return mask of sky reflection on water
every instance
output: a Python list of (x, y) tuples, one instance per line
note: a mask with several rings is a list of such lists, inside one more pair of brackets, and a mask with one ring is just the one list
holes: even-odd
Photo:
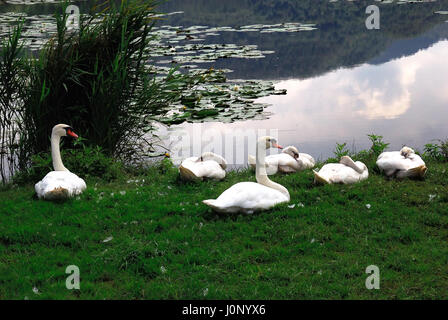
[[(184, 124), (159, 130), (176, 159), (176, 147), (168, 142), (183, 133), (189, 133), (188, 152), (178, 154), (178, 158), (213, 150), (225, 156), (230, 163), (244, 164), (248, 153), (254, 153), (254, 141), (248, 144), (236, 141), (234, 145), (234, 157), (219, 140), (226, 135), (251, 133), (260, 128), (277, 135), (281, 144), (298, 146), (301, 151), (309, 153), (322, 160), (332, 155), (336, 142), (344, 142), (358, 150), (370, 147), (367, 134), (372, 133), (384, 136), (391, 149), (397, 149), (406, 144), (423, 151), (423, 145), (435, 139), (448, 138), (447, 115), (448, 95), (448, 66), (446, 62), (448, 51), (448, 28), (446, 17), (433, 12), (448, 10), (448, 0), (404, 5), (378, 3), (381, 9), (381, 30), (369, 31), (365, 29), (365, 1), (341, 1), (335, 2), (308, 0), (286, 0), (281, 2), (241, 0), (173, 0), (160, 5), (161, 12), (181, 12), (158, 21), (160, 25), (182, 26), (205, 25), (237, 28), (249, 24), (270, 24), (288, 22), (316, 23), (318, 30), (295, 33), (220, 32), (203, 40), (204, 43), (221, 43), (241, 45), (255, 45), (261, 50), (276, 51), (262, 59), (220, 59), (212, 63), (199, 64), (203, 68), (213, 67), (233, 69), (228, 78), (276, 80), (277, 89), (288, 89), (287, 96), (270, 96), (259, 101), (272, 104), (266, 111), (273, 113), (269, 119), (227, 123)], [(0, 6), (0, 12), (25, 12), (30, 16), (54, 14), (56, 5), (12, 6)], [(84, 13), (94, 1), (76, 2)]]
[[(200, 127), (200, 131), (223, 135), (250, 129), (278, 129), (279, 142), (283, 145), (297, 145), (302, 152), (310, 153), (317, 158), (324, 159), (332, 155), (336, 142), (347, 142), (350, 147), (354, 146), (358, 150), (369, 147), (367, 134), (372, 133), (383, 135), (385, 140), (391, 143), (390, 148), (397, 149), (405, 144), (422, 150), (424, 145), (432, 140), (448, 137), (448, 76), (448, 65), (445, 60), (448, 55), (448, 41), (440, 41), (434, 45), (409, 56), (396, 59), (380, 65), (365, 64), (352, 69), (340, 69), (318, 77), (302, 80), (292, 79), (278, 82), (275, 87), (288, 89), (287, 96), (272, 96), (259, 100), (273, 105), (267, 110), (274, 114), (267, 120), (255, 120), (226, 124), (215, 123), (195, 124), (186, 124), (174, 127), (170, 132), (175, 135), (182, 130), (191, 134)], [(194, 141), (194, 154), (200, 150), (199, 145), (206, 145), (203, 151), (213, 150), (225, 155), (225, 150), (220, 147), (220, 143), (213, 145), (203, 139)], [(254, 145), (245, 146), (243, 142), (236, 145), (236, 154), (254, 153)], [(228, 162), (240, 164), (241, 160), (232, 160), (231, 155)]]

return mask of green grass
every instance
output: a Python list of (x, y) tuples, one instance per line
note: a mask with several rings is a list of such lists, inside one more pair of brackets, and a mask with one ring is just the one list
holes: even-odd
[[(218, 215), (211, 212), (200, 200), (214, 198), (237, 181), (255, 181), (252, 171), (231, 172), (223, 182), (210, 181), (199, 184), (186, 184), (179, 181), (176, 169), (165, 166), (149, 168), (144, 176), (127, 178), (111, 183), (88, 179), (88, 190), (79, 198), (61, 204), (35, 200), (33, 185), (11, 188), (0, 192), (0, 299), (25, 299), (211, 299), (448, 299), (448, 164), (427, 162), (429, 169), (425, 180), (392, 181), (372, 172), (368, 180), (353, 186), (334, 185), (314, 186), (312, 171), (271, 177), (289, 189), (294, 209), (282, 204), (271, 211), (252, 215)], [(81, 290), (67, 290), (65, 268), (69, 265), (78, 265), (81, 275)], [(367, 290), (365, 268), (370, 265), (378, 265), (381, 273), (381, 289)], [(33, 287), (37, 287), (40, 294), (33, 293)], [(127, 183), (129, 179), (141, 181)], [(112, 236), (112, 241), (102, 242)]]

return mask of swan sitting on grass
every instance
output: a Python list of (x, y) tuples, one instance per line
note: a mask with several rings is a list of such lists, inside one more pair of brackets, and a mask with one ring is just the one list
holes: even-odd
[(368, 178), (368, 169), (365, 164), (359, 161), (354, 162), (349, 156), (343, 156), (338, 163), (330, 163), (323, 166), (318, 172), (314, 171), (315, 183), (328, 184), (340, 183), (345, 184), (351, 184), (359, 182)]
[(267, 148), (273, 147), (283, 149), (277, 143), (275, 139), (271, 137), (262, 137), (257, 141), (256, 164), (256, 177), (257, 183), (253, 182), (241, 182), (234, 185), (225, 191), (216, 199), (204, 200), (203, 203), (207, 205), (217, 212), (224, 213), (235, 213), (240, 212), (250, 214), (259, 211), (269, 209), (278, 204), (290, 201), (290, 196), (288, 191), (285, 187), (270, 180), (267, 176), (265, 162), (264, 160)]
[(184, 160), (179, 167), (179, 171), (180, 175), (183, 180), (202, 180), (205, 178), (219, 180), (225, 179), (226, 173), (227, 163), (224, 158), (214, 153), (210, 152), (205, 152), (199, 157), (191, 157)]
[(401, 179), (408, 177), (413, 178), (423, 178), (426, 173), (427, 168), (424, 162), (419, 155), (415, 154), (414, 150), (408, 147), (404, 147), (399, 151), (385, 152), (381, 154), (378, 158), (376, 163), (381, 170), (389, 177), (395, 177)]
[(77, 139), (78, 137), (70, 126), (63, 124), (58, 124), (52, 128), (51, 143), (51, 152), (54, 171), (50, 172), (40, 181), (35, 186), (35, 190), (39, 199), (52, 200), (64, 200), (80, 194), (86, 189), (86, 184), (84, 180), (72, 173), (63, 165), (60, 152), (60, 146), (59, 146), (61, 137), (66, 136), (70, 136)]
[[(296, 147), (292, 146), (289, 146), (283, 149), (282, 153), (274, 155), (267, 156), (265, 159), (267, 174), (269, 175), (274, 174), (278, 172), (285, 173), (292, 173), (302, 171), (308, 169), (312, 169), (315, 164), (315, 160), (311, 155), (304, 153), (300, 153)], [(248, 162), (251, 167), (254, 168), (256, 167), (256, 160), (254, 156), (250, 155), (248, 157)]]

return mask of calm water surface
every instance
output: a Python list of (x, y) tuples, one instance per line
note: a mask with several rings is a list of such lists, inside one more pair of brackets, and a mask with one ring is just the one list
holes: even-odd
[[(391, 143), (391, 150), (406, 144), (421, 150), (425, 144), (435, 139), (448, 138), (448, 40), (448, 16), (434, 12), (448, 11), (448, 1), (407, 4), (380, 4), (376, 2), (265, 0), (256, 1), (246, 0), (172, 0), (158, 8), (164, 12), (181, 12), (162, 19), (158, 25), (182, 26), (237, 27), (254, 24), (274, 24), (292, 22), (316, 24), (317, 30), (293, 33), (221, 32), (203, 39), (203, 43), (222, 43), (242, 45), (257, 45), (260, 50), (275, 51), (262, 59), (222, 59), (212, 63), (200, 64), (202, 68), (214, 67), (234, 70), (226, 76), (230, 79), (261, 79), (274, 81), (278, 89), (287, 89), (287, 95), (266, 97), (260, 100), (271, 105), (266, 111), (272, 113), (268, 119), (229, 123), (188, 123), (176, 126), (159, 128), (165, 144), (173, 149), (175, 159), (203, 151), (213, 150), (224, 155), (230, 163), (243, 164), (247, 153), (253, 153), (253, 143), (235, 140), (230, 149), (222, 140), (233, 135), (249, 134), (260, 129), (277, 136), (282, 145), (297, 145), (300, 150), (321, 159), (331, 156), (336, 142), (347, 142), (349, 146), (359, 150), (370, 146), (366, 134), (372, 133), (383, 135), (385, 140)], [(54, 4), (25, 6), (21, 5), (1, 5), (0, 12), (26, 12), (30, 15), (54, 13)], [(381, 30), (367, 30), (365, 26), (367, 4), (379, 4), (381, 17)], [(84, 12), (92, 1), (78, 2)], [(182, 143), (174, 142), (183, 135)]]

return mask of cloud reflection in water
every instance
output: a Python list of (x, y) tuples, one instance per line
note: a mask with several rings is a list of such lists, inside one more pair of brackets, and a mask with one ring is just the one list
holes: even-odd
[[(351, 69), (339, 69), (319, 77), (302, 80), (292, 79), (276, 83), (277, 88), (285, 88), (289, 93), (285, 96), (272, 96), (259, 100), (273, 105), (267, 110), (274, 114), (268, 120), (253, 120), (228, 124), (216, 123), (194, 124), (183, 124), (170, 132), (174, 133), (180, 128), (192, 134), (194, 126), (201, 126), (201, 132), (212, 131), (223, 135), (236, 130), (259, 129), (278, 129), (280, 143), (286, 145), (297, 145), (300, 150), (322, 159), (331, 156), (336, 142), (348, 142), (350, 146), (354, 144), (358, 150), (369, 146), (366, 134), (373, 133), (383, 135), (386, 141), (391, 142), (391, 148), (400, 148), (404, 143), (422, 150), (424, 144), (434, 139), (448, 137), (448, 64), (446, 58), (448, 54), (448, 41), (440, 41), (430, 48), (419, 51), (413, 55), (394, 60), (380, 65), (365, 64)], [(248, 153), (248, 148), (241, 144), (236, 146), (236, 153)], [(200, 150), (198, 139), (195, 139), (196, 150)], [(205, 151), (212, 149), (209, 142)], [(253, 152), (254, 146), (249, 146), (249, 152)], [(220, 153), (219, 145), (214, 150)], [(202, 145), (207, 145), (203, 140)]]

